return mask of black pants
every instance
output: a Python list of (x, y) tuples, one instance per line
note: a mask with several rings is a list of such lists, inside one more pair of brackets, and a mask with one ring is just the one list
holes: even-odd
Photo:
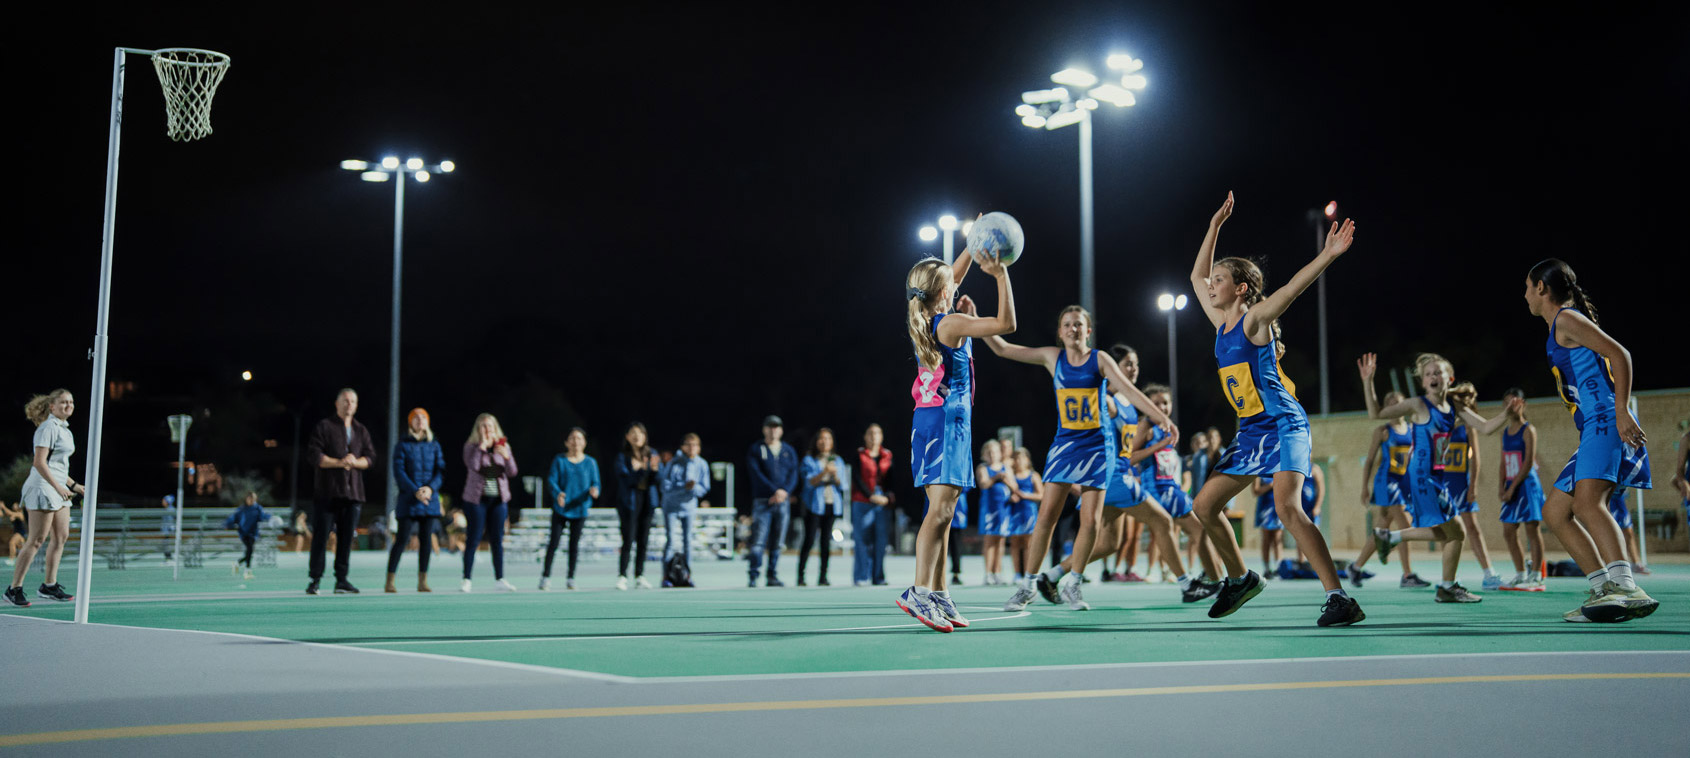
[(798, 555), (798, 575), (800, 579), (804, 578), (810, 550), (819, 543), (820, 550), (818, 580), (826, 580), (830, 555), (832, 526), (836, 516), (829, 512), (815, 514), (806, 510), (803, 514), (803, 528), (801, 544)]
[(636, 506), (634, 510), (618, 509), (622, 542), (619, 561), (619, 576), (627, 576), (630, 558), (635, 557), (635, 576), (642, 576), (646, 564), (648, 544), (655, 507), (645, 493), (635, 493)]
[(484, 535), (489, 544), (491, 557), (496, 579), (503, 579), (504, 568), (503, 559), (503, 536), (508, 514), (508, 504), (503, 502), (489, 504), (465, 503), (463, 508), (467, 523), (463, 578), (470, 580), (476, 555)]
[(252, 554), (254, 549), (256, 536), (240, 535), (240, 539), (244, 547), (244, 554), (238, 563), (243, 564), (249, 568), (251, 567)]
[(964, 530), (951, 527), (948, 542), (948, 553), (951, 566), (951, 574), (959, 576), (962, 572), (962, 555), (960, 549), (961, 540)]
[(417, 536), (419, 541), (418, 560), (418, 569), (420, 573), (427, 573), (432, 552), (431, 540), (438, 517), (426, 516), (424, 517), (403, 517), (399, 519), (397, 536), (390, 548), (387, 569), (388, 573), (395, 573), (404, 550), (413, 534)]
[(553, 513), (551, 517), (548, 542), (543, 569), (543, 577), (550, 577), (552, 571), (554, 556), (559, 546), (561, 534), (565, 526), (569, 527), (567, 570), (567, 578), (573, 579), (575, 575), (580, 541), (585, 522), (584, 518), (568, 519)]
[(356, 501), (337, 498), (316, 503), (312, 515), (313, 532), (309, 565), (309, 576), (314, 582), (321, 579), (325, 565), (327, 541), (331, 533), (336, 536), (337, 542), (334, 570), (337, 581), (345, 581), (349, 568), (350, 555), (354, 545), (361, 504)]

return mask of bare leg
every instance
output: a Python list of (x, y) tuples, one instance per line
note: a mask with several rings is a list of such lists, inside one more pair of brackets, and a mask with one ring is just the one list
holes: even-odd
[[(1413, 527), (1404, 507), (1400, 505), (1395, 505), (1387, 508), (1388, 516), (1386, 528), (1396, 528), (1407, 529)], [(1410, 576), (1413, 572), (1411, 565), (1411, 549), (1405, 549), (1399, 552), (1399, 561), (1402, 567), (1403, 576)]]
[(1525, 523), (1525, 531), (1532, 561), (1529, 571), (1535, 572), (1543, 570), (1544, 566), (1543, 544), (1541, 535), (1540, 522), (1533, 522)]
[(1519, 540), (1519, 524), (1503, 522), (1504, 540), (1517, 573), (1526, 573), (1524, 555)]
[(1220, 569), (1206, 538), (1206, 534), (1201, 523), (1194, 514), (1188, 514), (1179, 518), (1176, 522), (1179, 528), (1186, 534), (1192, 545), (1196, 546), (1197, 558), (1202, 564), (1206, 575), (1212, 578), (1219, 576)]
[[(1605, 505), (1613, 484), (1600, 480), (1586, 480), (1575, 483), (1575, 495), (1570, 495), (1556, 488), (1548, 488), (1544, 505), (1544, 520), (1582, 571), (1588, 575), (1604, 568), (1603, 555), (1616, 556), (1621, 553), (1619, 529)], [(1575, 512), (1582, 524), (1574, 521)]]
[(1210, 476), (1195, 499), (1194, 510), (1219, 555), (1229, 578), (1243, 578), (1247, 572), (1237, 539), (1223, 512), (1227, 502), (1245, 489), (1254, 477), (1221, 474)]
[(1016, 535), (1009, 537), (1011, 558), (1016, 573), (1024, 576), (1028, 574), (1028, 535)]
[(1123, 523), (1123, 544), (1121, 554), (1117, 563), (1125, 567), (1122, 573), (1133, 573), (1137, 561), (1144, 524), (1128, 514)]
[(51, 520), (51, 512), (36, 510), (26, 510), (30, 535), (16, 561), (11, 586), (21, 587), (28, 570), (35, 556), (48, 536)]
[(1461, 520), (1468, 540), (1472, 546), (1473, 551), (1483, 570), (1489, 575), (1493, 570), (1484, 538), (1476, 517), (1477, 512), (1461, 513)]
[(1161, 504), (1148, 498), (1138, 504), (1128, 509), (1133, 517), (1143, 523), (1152, 532), (1152, 547), (1157, 548), (1165, 564), (1173, 571), (1175, 576), (1184, 576), (1186, 572), (1173, 536), (1173, 521)]
[(1085, 566), (1092, 561), (1091, 555), (1094, 547), (1098, 542), (1098, 524), (1101, 509), (1106, 508), (1103, 504), (1103, 490), (1097, 488), (1083, 487), (1080, 496), (1080, 522), (1074, 539), (1072, 556), (1080, 556), (1084, 558), (1083, 562), (1065, 561), (1071, 565), (1070, 571), (1083, 578)]
[(987, 536), (984, 540), (983, 550), (986, 567), (986, 573), (994, 575), (1001, 572), (1001, 562), (1004, 546), (1004, 539), (1000, 536)]
[(926, 487), (929, 506), (918, 533), (915, 546), (916, 560), (915, 586), (928, 588), (935, 591), (944, 591), (944, 563), (950, 527), (956, 502), (961, 490), (951, 485), (933, 484)]
[(1062, 515), (1069, 492), (1069, 486), (1064, 483), (1055, 483), (1045, 482), (1044, 495), (1040, 504), (1033, 532), (1029, 537), (1027, 566), (1029, 574), (1039, 571), (1045, 557), (1049, 552), (1055, 528)]
[(1461, 519), (1457, 518), (1434, 527), (1417, 527), (1396, 532), (1403, 542), (1424, 539), (1441, 541), (1442, 581), (1453, 582), (1458, 568), (1464, 535)]
[[(1119, 508), (1099, 504), (1096, 511), (1095, 525), (1096, 533), (1100, 535), (1119, 530), (1120, 521), (1124, 516), (1124, 511)], [(1099, 561), (1114, 553), (1114, 547), (1108, 540), (1097, 539), (1092, 542), (1085, 565)], [(1061, 565), (1065, 571), (1083, 574), (1083, 572), (1075, 568), (1075, 556), (1080, 555), (1080, 549), (1077, 545), (1074, 551)], [(1084, 518), (1084, 502), (1082, 498), (1082, 518)]]
[(1329, 550), (1323, 535), (1301, 507), (1301, 494), (1305, 477), (1302, 473), (1294, 471), (1278, 471), (1273, 478), (1276, 508), (1281, 521), (1298, 543), (1299, 551), (1308, 555), (1308, 562), (1318, 576), (1327, 592), (1341, 588)]
[(49, 585), (57, 584), (57, 575), (64, 548), (68, 539), (70, 506), (50, 512), (49, 524), (51, 531), (51, 538), (45, 558), (45, 583)]
[(1261, 545), (1262, 559), (1265, 571), (1273, 571), (1278, 561), (1279, 553), (1282, 543), (1282, 529), (1263, 529), (1261, 533)]

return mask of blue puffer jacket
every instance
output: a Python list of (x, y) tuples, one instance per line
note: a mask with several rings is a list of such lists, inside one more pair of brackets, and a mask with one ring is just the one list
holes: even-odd
[[(396, 513), (401, 516), (414, 518), (442, 516), (439, 491), (442, 486), (446, 466), (444, 452), (435, 440), (417, 440), (406, 434), (397, 445), (392, 456), (394, 475), (399, 493), (399, 500), (396, 506)], [(433, 493), (427, 504), (416, 499), (416, 494), (424, 485), (432, 488)]]

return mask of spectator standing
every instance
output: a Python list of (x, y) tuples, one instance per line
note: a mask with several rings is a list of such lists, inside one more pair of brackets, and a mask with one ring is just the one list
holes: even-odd
[(14, 565), (16, 556), (23, 545), (28, 535), (26, 514), (21, 502), (15, 507), (10, 507), (0, 500), (0, 513), (10, 522), (11, 534), (8, 539), (7, 557), (6, 566)]
[(699, 500), (709, 493), (711, 474), (709, 464), (700, 456), (701, 444), (698, 434), (689, 433), (683, 437), (680, 449), (662, 469), (660, 484), (662, 492), (666, 540), (663, 554), (665, 566), (677, 553), (690, 565), (694, 518)]
[(385, 592), (396, 593), (396, 573), (399, 562), (413, 534), (418, 538), (418, 567), (417, 592), (431, 592), (426, 577), (433, 551), (432, 538), (443, 511), (438, 490), (443, 486), (446, 463), (444, 452), (435, 438), (427, 411), (420, 407), (412, 410), (407, 417), (408, 433), (396, 445), (393, 454), (393, 472), (399, 493), (399, 502), (395, 509), (398, 524), (397, 535), (389, 551)]
[[(585, 453), (586, 441), (584, 429), (577, 427), (571, 430), (566, 439), (566, 452), (554, 457), (546, 483), (552, 498), (550, 530), (539, 589), (549, 590), (553, 562), (564, 526), (569, 528), (566, 589), (575, 590), (575, 578), (580, 540), (589, 509), (599, 497), (601, 484), (599, 467), (595, 459)], [(618, 589), (627, 589), (625, 578), (618, 582)]]
[(463, 555), (464, 570), (460, 591), (471, 592), (475, 558), (484, 535), (489, 544), (498, 591), (513, 592), (516, 587), (504, 579), (503, 533), (509, 513), (508, 504), (511, 497), (510, 480), (517, 476), (518, 470), (508, 441), (498, 421), (492, 414), (482, 413), (477, 417), (463, 449), (463, 458), (468, 472), (463, 493), (463, 511), (466, 518), (466, 542)]
[(615, 461), (618, 484), (618, 511), (622, 542), (619, 560), (619, 578), (616, 585), (619, 590), (627, 590), (630, 557), (634, 558), (636, 587), (647, 590), (652, 586), (644, 577), (652, 519), (660, 500), (660, 488), (657, 482), (661, 462), (657, 453), (649, 446), (647, 431), (643, 424), (634, 421), (624, 433), (622, 448)]
[(841, 456), (836, 453), (834, 436), (831, 429), (824, 427), (818, 430), (812, 441), (811, 449), (802, 462), (802, 492), (800, 500), (803, 508), (804, 529), (798, 557), (798, 586), (806, 586), (806, 565), (812, 545), (819, 547), (818, 586), (828, 586), (827, 570), (831, 551), (833, 524), (836, 518), (843, 515), (844, 504), (849, 498), (849, 467)]
[(238, 507), (225, 521), (222, 527), (235, 529), (244, 547), (243, 557), (232, 565), (232, 573), (238, 572), (243, 565), (245, 567), (244, 578), (250, 580), (254, 576), (251, 567), (252, 556), (260, 526), (270, 518), (259, 503), (256, 492), (249, 491), (245, 497), (243, 505)]
[(373, 463), (376, 453), (369, 430), (354, 418), (358, 407), (358, 394), (350, 388), (343, 388), (337, 395), (335, 417), (319, 420), (308, 441), (307, 458), (316, 462), (311, 551), (307, 594), (316, 595), (325, 566), (327, 542), (331, 536), (337, 540), (334, 568), (336, 580), (334, 590), (335, 594), (357, 594), (358, 590), (347, 579), (351, 551), (354, 545), (361, 506), (366, 500), (363, 474)]
[(778, 578), (778, 565), (790, 519), (791, 493), (798, 485), (799, 467), (796, 452), (788, 445), (782, 444), (783, 424), (779, 416), (769, 415), (763, 421), (763, 439), (751, 445), (748, 455), (748, 468), (752, 485), (752, 528), (748, 545), (749, 573), (748, 586), (755, 587), (762, 566), (764, 553), (768, 552), (766, 586), (773, 587), (785, 586)]
[(19, 606), (32, 605), (21, 588), (29, 567), (41, 546), (51, 537), (44, 560), (45, 577), (37, 592), (38, 597), (68, 602), (74, 598), (57, 582), (57, 572), (69, 531), (69, 512), (72, 496), (83, 494), (84, 488), (68, 477), (69, 460), (77, 449), (67, 420), (75, 411), (74, 398), (68, 390), (58, 389), (46, 395), (34, 396), (24, 407), (25, 416), (37, 427), (33, 439), (32, 467), (21, 490), (21, 505), (28, 515), (28, 537), (15, 565), (12, 580), (5, 592), (5, 600)]
[(863, 436), (864, 445), (858, 449), (855, 485), (852, 489), (853, 553), (853, 585), (887, 585), (884, 574), (884, 556), (895, 516), (892, 496), (886, 485), (892, 466), (892, 453), (883, 447), (883, 431), (879, 424), (869, 424)]

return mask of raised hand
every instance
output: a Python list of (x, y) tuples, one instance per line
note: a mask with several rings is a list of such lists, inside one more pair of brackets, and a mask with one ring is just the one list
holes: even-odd
[(1358, 359), (1357, 363), (1361, 378), (1364, 382), (1371, 381), (1375, 375), (1377, 359), (1376, 354), (1372, 353), (1366, 353), (1362, 358)]
[[(973, 300), (968, 296), (964, 295), (959, 299), (955, 308), (956, 312), (972, 316), (977, 316), (977, 308)], [(983, 271), (986, 267), (982, 266)]]
[(1233, 193), (1229, 191), (1225, 200), (1221, 206), (1215, 213), (1211, 219), (1211, 227), (1220, 227), (1229, 218), (1233, 211), (1234, 205), (1234, 200)]
[(1006, 267), (996, 256), (977, 251), (976, 253), (972, 253), (976, 263), (982, 272), (990, 276), (996, 277), (1002, 274), (1006, 271)]
[(1346, 219), (1341, 226), (1334, 221), (1326, 237), (1322, 254), (1334, 258), (1342, 254), (1348, 250), (1353, 241), (1355, 226), (1353, 219)]

